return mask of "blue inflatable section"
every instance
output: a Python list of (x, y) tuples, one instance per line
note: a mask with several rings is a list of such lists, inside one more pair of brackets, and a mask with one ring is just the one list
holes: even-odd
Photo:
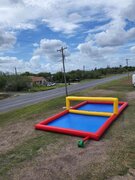
[[(101, 112), (113, 112), (113, 105), (111, 104), (87, 104), (83, 106), (82, 106), (79, 108), (77, 109), (80, 110), (92, 111)], [(120, 104), (118, 107), (120, 108)]]
[[(79, 114), (69, 113), (53, 121), (48, 124), (50, 126), (52, 126), (69, 129), (80, 130), (82, 131), (95, 133), (107, 120), (109, 118), (105, 116), (94, 116)], [(78, 108), (78, 110), (94, 111), (101, 112), (113, 112), (113, 105), (111, 104), (87, 104)]]
[(93, 133), (97, 131), (104, 123), (108, 118), (109, 117), (99, 116), (92, 116), (77, 114), (69, 113), (53, 121), (48, 124), (49, 126), (53, 126), (62, 128), (66, 128), (70, 129), (79, 130), (87, 132), (93, 132)]

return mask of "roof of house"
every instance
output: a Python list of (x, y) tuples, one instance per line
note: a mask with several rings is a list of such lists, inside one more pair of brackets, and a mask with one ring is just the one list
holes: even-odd
[(43, 77), (31, 76), (29, 77), (33, 80), (31, 81), (34, 82), (45, 81), (47, 80)]

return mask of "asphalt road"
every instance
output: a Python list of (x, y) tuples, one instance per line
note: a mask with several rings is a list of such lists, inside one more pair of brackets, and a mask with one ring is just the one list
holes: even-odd
[[(3, 100), (0, 100), (0, 113), (1, 113), (13, 110), (26, 106), (40, 102), (53, 99), (54, 98), (59, 97), (65, 95), (65, 88), (63, 87), (61, 88), (59, 88), (47, 91), (38, 92), (34, 93), (30, 93), (15, 97), (8, 98)], [(96, 86), (97, 85), (105, 83), (113, 80), (120, 79), (122, 77), (126, 76), (126, 74), (121, 74), (123, 75), (119, 75), (106, 78), (95, 80), (85, 83), (81, 83), (73, 85), (68, 86), (68, 93), (69, 95), (74, 92), (78, 92), (85, 89)]]

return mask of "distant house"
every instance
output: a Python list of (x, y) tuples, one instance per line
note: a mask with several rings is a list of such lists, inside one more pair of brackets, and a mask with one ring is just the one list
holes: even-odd
[(47, 81), (44, 77), (30, 76), (32, 83), (33, 86), (34, 84), (37, 85), (47, 85)]

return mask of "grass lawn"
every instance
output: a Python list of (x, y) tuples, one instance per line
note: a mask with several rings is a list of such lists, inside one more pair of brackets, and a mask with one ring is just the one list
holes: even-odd
[(49, 90), (54, 89), (57, 87), (55, 86), (49, 86), (51, 87), (43, 86), (34, 86), (36, 87), (32, 87), (29, 91), (30, 92), (36, 92), (41, 91), (45, 91)]
[[(121, 100), (128, 101), (129, 105), (127, 109), (122, 114), (111, 126), (109, 129), (99, 141), (89, 141), (84, 149), (78, 148), (75, 142), (81, 138), (62, 135), (60, 134), (34, 130), (34, 124), (41, 121), (43, 119), (61, 111), (63, 106), (65, 105), (65, 101), (64, 97), (59, 98), (27, 107), (14, 111), (2, 114), (0, 114), (0, 153), (0, 180), (9, 179), (47, 179), (45, 180), (54, 179), (68, 179), (83, 180), (89, 179), (96, 180), (114, 178), (121, 176), (126, 179), (134, 178), (135, 174), (135, 120), (135, 90), (131, 85), (127, 78), (122, 78), (122, 79), (101, 85), (95, 88), (85, 90), (73, 95), (90, 96), (110, 96), (117, 97)], [(12, 147), (8, 146), (11, 142)]]
[(58, 84), (57, 84), (53, 86), (37, 86), (33, 87), (28, 91), (30, 92), (34, 92), (45, 91), (58, 88), (66, 86), (63, 84), (65, 83), (60, 83)]
[(101, 89), (112, 90), (116, 91), (115, 90), (117, 91), (124, 92), (128, 91), (126, 92), (130, 91), (134, 91), (135, 89), (135, 88), (132, 84), (131, 80), (131, 76), (130, 75), (128, 79), (128, 77), (123, 78), (119, 81), (120, 80), (115, 80), (105, 84), (97, 86), (97, 87), (94, 88), (97, 89)]

